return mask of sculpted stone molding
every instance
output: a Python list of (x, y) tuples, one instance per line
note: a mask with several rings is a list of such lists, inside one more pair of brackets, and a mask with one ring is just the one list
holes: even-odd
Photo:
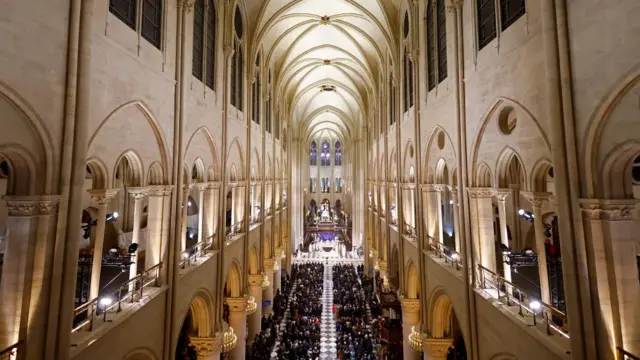
[(181, 6), (184, 12), (185, 11), (187, 13), (191, 12), (193, 9), (195, 2), (195, 0), (182, 0), (180, 1), (179, 2), (179, 6)]
[(423, 192), (441, 192), (445, 190), (447, 185), (441, 184), (424, 184), (421, 186)]
[(167, 196), (171, 195), (171, 194), (173, 187), (172, 185), (157, 185), (155, 186), (149, 186), (147, 192), (148, 196)]
[(495, 193), (496, 199), (499, 201), (505, 201), (507, 197), (511, 195), (511, 190), (509, 189), (497, 189)]
[(248, 299), (245, 297), (241, 297), (237, 298), (225, 298), (225, 302), (229, 305), (229, 308), (230, 312), (245, 312), (247, 307)]
[(233, 46), (229, 45), (225, 45), (223, 48), (223, 50), (225, 58), (230, 59), (228, 58), (232, 57), (235, 52), (235, 50)]
[(120, 189), (91, 189), (86, 191), (90, 194), (91, 200), (97, 204), (101, 206), (105, 206), (109, 204), (112, 199), (116, 196)]
[(388, 268), (388, 266), (387, 261), (383, 260), (379, 260), (378, 266), (379, 266), (380, 271), (382, 271), (386, 272)]
[(592, 199), (581, 199), (580, 202), (583, 214), (590, 220), (623, 221), (627, 221), (638, 220), (640, 217), (638, 206), (639, 201), (635, 199), (608, 200)]
[(548, 202), (552, 201), (553, 194), (545, 192), (521, 192), (522, 196), (531, 203), (534, 208), (540, 209)]
[(130, 196), (136, 200), (139, 200), (144, 198), (148, 193), (148, 188), (144, 187), (141, 187), (137, 188), (128, 188), (127, 190)]
[(443, 358), (447, 356), (448, 350), (452, 343), (452, 339), (448, 338), (441, 339), (431, 338), (425, 338), (423, 342), (424, 348), (425, 353), (430, 357), (439, 358)]
[(412, 313), (418, 313), (420, 309), (420, 303), (419, 299), (413, 299), (405, 298), (401, 300), (402, 310), (403, 312)]
[(217, 337), (189, 337), (190, 342), (196, 349), (198, 357), (202, 356), (205, 357), (211, 355), (214, 351), (218, 350), (219, 352), (220, 345)]
[(493, 197), (495, 193), (495, 189), (491, 188), (468, 188), (467, 190), (470, 198), (473, 199), (482, 199), (491, 198)]
[(263, 275), (259, 274), (254, 275), (252, 274), (250, 275), (248, 275), (248, 279), (250, 287), (251, 286), (259, 286), (261, 287), (264, 279)]
[(3, 198), (7, 205), (9, 217), (25, 217), (50, 215), (54, 214), (57, 210), (59, 200), (59, 196), (4, 196)]
[(319, 21), (319, 23), (323, 25), (327, 25), (331, 24), (331, 20), (329, 16), (322, 16)]

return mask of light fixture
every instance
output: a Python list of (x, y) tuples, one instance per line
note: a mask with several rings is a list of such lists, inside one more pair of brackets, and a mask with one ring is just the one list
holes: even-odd
[(107, 310), (109, 306), (113, 303), (113, 299), (112, 299), (109, 297), (104, 297), (99, 300), (99, 304), (103, 311), (103, 321), (106, 322), (107, 320)]
[(454, 201), (453, 200), (449, 200), (449, 204), (452, 205), (454, 204)]
[(189, 202), (188, 200), (187, 206), (190, 207), (192, 205), (190, 200)]
[(458, 257), (459, 257), (457, 253), (453, 253), (451, 256), (452, 260), (454, 260), (454, 261), (458, 259)]
[(523, 209), (519, 209), (518, 214), (521, 216), (525, 214), (525, 210)]

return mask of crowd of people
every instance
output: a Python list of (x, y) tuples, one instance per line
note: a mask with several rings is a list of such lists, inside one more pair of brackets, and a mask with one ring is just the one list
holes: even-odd
[(284, 274), (281, 279), (281, 289), (278, 289), (273, 299), (273, 313), (262, 317), (261, 322), (261, 332), (255, 336), (252, 343), (246, 353), (247, 359), (256, 360), (267, 360), (271, 358), (271, 350), (276, 342), (280, 324), (285, 314), (291, 290), (293, 283), (288, 274)]
[(314, 359), (318, 359), (320, 355), (320, 342), (321, 332), (320, 319), (322, 311), (322, 298), (324, 266), (320, 263), (307, 263), (303, 264), (293, 264), (292, 269), (292, 278), (297, 281), (289, 303), (290, 314), (291, 318), (287, 320), (277, 352), (277, 360)]
[[(361, 283), (362, 269), (358, 268), (358, 273), (352, 264), (346, 265), (333, 265), (334, 303), (335, 307), (338, 359), (343, 360), (348, 359), (371, 360), (376, 359), (375, 353), (377, 345), (372, 330), (371, 321), (368, 317), (367, 306), (371, 296), (366, 296)], [(363, 284), (369, 285), (368, 278)]]

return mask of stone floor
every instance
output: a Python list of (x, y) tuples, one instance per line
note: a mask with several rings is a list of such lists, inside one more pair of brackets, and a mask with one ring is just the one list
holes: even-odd
[(323, 293), (323, 307), (321, 323), (321, 359), (335, 359), (337, 355), (336, 344), (336, 328), (334, 316), (332, 311), (333, 301), (333, 282), (332, 269), (333, 265), (330, 263), (325, 263), (324, 270)]

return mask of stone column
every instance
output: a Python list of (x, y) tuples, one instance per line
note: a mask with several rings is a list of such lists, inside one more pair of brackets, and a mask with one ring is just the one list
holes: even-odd
[(470, 197), (470, 223), (471, 223), (474, 266), (479, 264), (494, 272), (496, 271), (495, 240), (493, 226), (493, 219), (494, 217), (492, 205), (492, 198), (494, 194), (494, 189), (488, 188), (468, 188), (468, 192)]
[[(146, 195), (146, 189), (142, 188), (129, 188), (129, 194), (134, 198), (134, 210), (133, 225), (132, 240), (132, 244), (139, 243), (142, 209), (142, 201)], [(132, 257), (133, 265), (130, 266), (130, 280), (137, 276), (138, 260), (138, 251), (136, 250)]]
[(412, 332), (412, 328), (420, 323), (420, 319), (419, 315), (420, 311), (420, 301), (417, 299), (402, 299), (401, 302), (402, 306), (403, 350), (404, 360), (416, 360), (420, 359), (420, 353), (412, 348), (409, 343), (409, 336)]
[(197, 242), (200, 243), (207, 237), (203, 236), (205, 232), (205, 226), (204, 222), (205, 216), (205, 192), (208, 186), (205, 182), (204, 184), (196, 184), (196, 188), (198, 189), (199, 200), (198, 201), (198, 233)]
[(196, 348), (197, 356), (197, 360), (218, 360), (220, 357), (220, 353), (221, 343), (219, 342), (217, 337), (190, 337), (190, 343)]
[[(501, 243), (507, 247), (510, 247), (509, 243), (507, 227), (506, 206), (506, 199), (511, 193), (511, 189), (498, 189), (495, 195), (497, 202), (499, 214), (500, 228), (500, 233)], [(506, 280), (511, 282), (512, 277), (511, 272), (511, 266), (504, 261), (504, 256), (502, 256), (503, 261), (504, 277)]]
[(246, 314), (247, 304), (247, 298), (243, 297), (237, 298), (226, 298), (225, 300), (229, 307), (229, 324), (233, 329), (237, 337), (237, 344), (228, 355), (228, 360), (245, 360), (246, 340), (246, 332), (247, 318)]
[(441, 192), (444, 188), (439, 185), (428, 184), (423, 187), (424, 199), (427, 207), (426, 216), (427, 235), (431, 238), (440, 243), (443, 243), (441, 199)]
[(640, 200), (634, 199), (605, 200), (597, 199), (582, 199), (581, 205), (585, 220), (585, 237), (593, 245), (594, 286), (599, 300), (597, 310), (595, 337), (597, 342), (598, 358), (607, 359), (616, 351), (615, 347), (619, 346), (634, 354), (640, 354), (640, 339), (637, 335), (640, 321), (640, 299), (639, 275), (637, 269), (637, 256), (640, 250), (638, 240), (640, 225), (637, 204)]
[(278, 290), (281, 290), (281, 267), (282, 269), (281, 262), (282, 258), (283, 250), (279, 249), (276, 249), (274, 261), (274, 279), (273, 288), (274, 294), (276, 294)]
[(451, 194), (451, 198), (453, 203), (452, 208), (454, 224), (455, 248), (458, 253), (462, 253), (462, 240), (460, 235), (461, 231), (459, 218), (460, 216), (459, 212), (460, 208), (458, 202), (458, 198), (457, 187), (452, 187)]
[[(44, 292), (51, 277), (50, 269), (45, 268), (45, 255), (42, 249), (51, 249), (53, 245), (47, 244), (55, 238), (55, 229), (49, 223), (57, 212), (58, 196), (4, 196), (8, 209), (7, 228), (7, 236), (5, 240), (4, 261), (0, 283), (0, 348), (12, 345), (22, 339), (35, 346), (42, 347), (45, 339), (46, 318), (47, 314), (44, 310), (46, 302), (42, 295), (47, 296)], [(28, 347), (29, 354), (37, 354), (38, 350)]]
[[(273, 291), (274, 275), (273, 277), (274, 269), (274, 259), (264, 259), (264, 273), (267, 278), (269, 283), (268, 287), (264, 289), (263, 294), (263, 301), (270, 301), (270, 305), (263, 308), (263, 312), (266, 317), (272, 313), (273, 305)], [(261, 306), (261, 304), (258, 305)]]
[(441, 339), (431, 338), (425, 338), (423, 343), (424, 355), (424, 360), (447, 360), (448, 349), (452, 343), (452, 339), (448, 338)]
[(249, 283), (250, 293), (254, 298), (257, 305), (256, 311), (248, 317), (249, 326), (248, 327), (249, 331), (248, 338), (249, 343), (252, 343), (255, 337), (261, 330), (262, 306), (262, 283), (264, 279), (263, 275), (258, 274), (256, 275), (248, 275)]
[(97, 223), (95, 229), (95, 235), (93, 247), (93, 255), (91, 275), (89, 300), (98, 297), (100, 288), (100, 280), (102, 260), (104, 237), (106, 222), (106, 216), (108, 208), (108, 205), (118, 192), (120, 189), (102, 189), (100, 190), (89, 190), (92, 201), (98, 205), (98, 214)]
[(188, 220), (188, 212), (189, 194), (192, 184), (185, 184), (183, 190), (184, 194), (183, 199), (183, 203), (181, 221), (181, 229), (182, 229), (180, 237), (181, 245), (181, 251), (186, 251), (186, 242), (187, 238), (186, 236)]
[(212, 183), (208, 183), (206, 188), (204, 192), (204, 212), (203, 229), (199, 232), (203, 232), (203, 239), (207, 244), (211, 244), (213, 241), (212, 235), (213, 236), (215, 232), (215, 227), (214, 222), (216, 217), (215, 214), (215, 205), (216, 201), (215, 196), (217, 190)]
[(164, 235), (168, 233), (164, 228), (169, 222), (168, 216), (165, 212), (166, 202), (169, 202), (169, 197), (171, 193), (172, 186), (150, 186), (148, 189), (149, 203), (148, 207), (147, 230), (147, 242), (145, 250), (145, 269), (148, 269), (163, 261), (163, 256), (167, 243), (167, 239)]
[(549, 282), (547, 260), (545, 248), (545, 240), (543, 218), (543, 207), (549, 200), (552, 195), (551, 193), (529, 193), (522, 193), (525, 198), (532, 204), (533, 210), (536, 248), (536, 252), (538, 257), (538, 267), (541, 295), (541, 300), (547, 304), (551, 303)]

